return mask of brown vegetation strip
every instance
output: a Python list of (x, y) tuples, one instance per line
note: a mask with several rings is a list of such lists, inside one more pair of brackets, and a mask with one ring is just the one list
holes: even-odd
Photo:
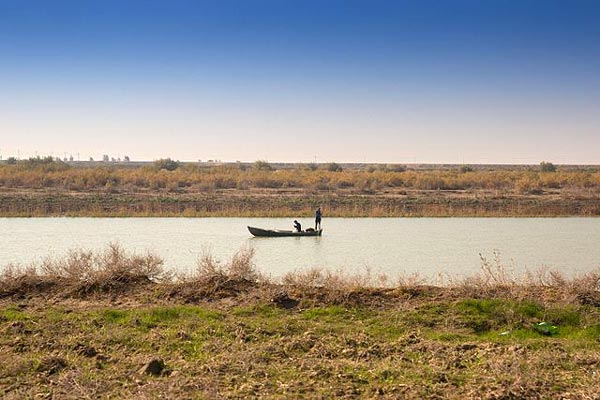
[(517, 217), (536, 216), (600, 216), (600, 200), (593, 198), (565, 198), (554, 196), (496, 196), (483, 194), (479, 196), (469, 194), (459, 195), (436, 192), (428, 193), (423, 192), (400, 196), (379, 195), (319, 194), (291, 195), (274, 191), (267, 194), (249, 194), (225, 192), (210, 194), (132, 194), (19, 192), (15, 193), (0, 193), (0, 216), (25, 217), (64, 216), (123, 216), (179, 216), (196, 217), (219, 216), (232, 217), (279, 216), (283, 217), (311, 216), (316, 206), (321, 206), (328, 217), (417, 217), (446, 216), (498, 217), (507, 216)]
[(72, 166), (49, 159), (31, 159), (10, 164), (0, 164), (0, 216), (303, 216), (311, 214), (315, 206), (321, 205), (328, 216), (600, 216), (600, 172), (594, 167), (566, 167), (548, 171), (535, 167), (472, 167), (462, 166), (421, 169), (396, 165), (366, 166), (362, 168), (344, 170), (338, 165), (299, 165), (276, 169), (267, 163), (214, 166), (160, 162), (145, 166)]

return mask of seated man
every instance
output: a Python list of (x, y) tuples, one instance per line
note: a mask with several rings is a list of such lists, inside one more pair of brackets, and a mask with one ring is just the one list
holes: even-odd
[(301, 224), (296, 220), (294, 220), (294, 228), (295, 228), (297, 232), (301, 232)]

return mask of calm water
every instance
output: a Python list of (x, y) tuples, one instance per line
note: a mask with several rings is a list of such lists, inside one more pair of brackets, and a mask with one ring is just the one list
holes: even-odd
[[(151, 251), (163, 257), (168, 268), (187, 270), (193, 267), (199, 255), (207, 251), (222, 260), (229, 259), (238, 249), (252, 246), (256, 251), (255, 261), (260, 270), (273, 276), (279, 276), (288, 271), (317, 267), (325, 267), (331, 270), (344, 269), (350, 272), (364, 272), (367, 267), (373, 272), (383, 272), (392, 276), (417, 272), (425, 277), (433, 278), (444, 272), (456, 276), (472, 274), (481, 268), (480, 253), (491, 259), (493, 250), (499, 251), (503, 264), (517, 272), (544, 268), (560, 270), (569, 275), (600, 268), (600, 219), (588, 218), (519, 219), (439, 218), (404, 219), (400, 218), (328, 218), (323, 222), (324, 233), (322, 237), (282, 238), (251, 238), (245, 225), (273, 228), (291, 229), (292, 219), (266, 218), (189, 218), (27, 218), (10, 219), (0, 219), (0, 267), (10, 263), (28, 264), (39, 261), (46, 256), (59, 257), (74, 248), (101, 249), (111, 242), (117, 242), (126, 249), (138, 252)], [(303, 226), (307, 227), (311, 220), (303, 219)]]

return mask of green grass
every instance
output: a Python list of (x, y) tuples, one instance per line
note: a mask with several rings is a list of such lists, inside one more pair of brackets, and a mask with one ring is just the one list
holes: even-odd
[(15, 306), (9, 306), (0, 310), (0, 321), (21, 321), (29, 318), (27, 313), (23, 312), (22, 310)]
[(100, 318), (106, 323), (113, 324), (118, 324), (128, 319), (130, 313), (126, 311), (112, 309), (103, 310), (100, 314)]
[(167, 326), (175, 324), (179, 321), (218, 321), (224, 316), (219, 312), (201, 309), (197, 307), (185, 306), (177, 306), (175, 307), (160, 307), (136, 311), (129, 317), (134, 319), (136, 324), (148, 329), (154, 328), (158, 326)]
[[(324, 305), (303, 309), (285, 310), (265, 302), (246, 303), (227, 308), (178, 304), (129, 308), (68, 309), (60, 306), (21, 309), (10, 304), (0, 310), (0, 396), (9, 398), (30, 397), (42, 392), (55, 397), (86, 395), (94, 397), (188, 397), (210, 398), (361, 397), (421, 398), (434, 397), (464, 399), (474, 392), (483, 397), (503, 396), (530, 397), (533, 390), (543, 398), (584, 397), (597, 393), (600, 385), (592, 373), (600, 361), (600, 320), (598, 310), (591, 307), (493, 299), (464, 299), (460, 300), (424, 300), (405, 307), (400, 304), (384, 307)], [(139, 369), (151, 358), (162, 358), (172, 374), (154, 377), (138, 373)], [(545, 336), (533, 330), (534, 324), (543, 320), (558, 325), (557, 335)], [(45, 366), (53, 359), (49, 357), (61, 358), (67, 366), (50, 374)], [(92, 346), (98, 355), (87, 355), (81, 350)]]
[(349, 318), (355, 314), (352, 313), (347, 309), (341, 306), (331, 306), (329, 307), (319, 307), (310, 309), (303, 312), (302, 314), (306, 319), (311, 320), (315, 320), (338, 321), (342, 319)]
[(267, 317), (276, 317), (284, 313), (284, 311), (265, 304), (260, 304), (258, 305), (247, 306), (241, 307), (236, 307), (231, 310), (232, 314), (236, 316), (243, 317), (253, 317), (257, 315)]

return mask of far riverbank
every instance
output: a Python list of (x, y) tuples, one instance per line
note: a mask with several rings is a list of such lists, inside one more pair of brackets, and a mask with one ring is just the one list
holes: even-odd
[(595, 193), (580, 193), (576, 195), (566, 192), (548, 191), (533, 195), (525, 195), (483, 190), (394, 190), (373, 194), (357, 194), (342, 190), (332, 191), (311, 191), (299, 189), (272, 189), (250, 190), (227, 189), (204, 193), (188, 193), (107, 191), (27, 190), (0, 190), (0, 217), (43, 217), (47, 216), (96, 217), (311, 217), (316, 206), (321, 206), (326, 217), (529, 217), (600, 216), (600, 200)]

